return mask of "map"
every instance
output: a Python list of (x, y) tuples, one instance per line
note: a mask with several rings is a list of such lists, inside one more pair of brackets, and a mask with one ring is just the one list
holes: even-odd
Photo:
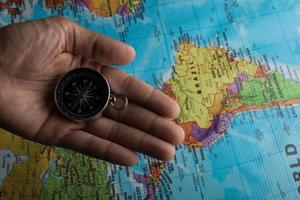
[(251, 199), (300, 199), (300, 2), (295, 0), (127, 0), (0, 0), (0, 27), (14, 23), (56, 15), (63, 15), (90, 29), (128, 43), (136, 49), (137, 56), (133, 63), (122, 69), (154, 86), (177, 101), (181, 108), (181, 115), (176, 121), (185, 131), (185, 143), (176, 147), (176, 155), (171, 162), (161, 162), (143, 155), (139, 155), (139, 163), (133, 167), (123, 167), (96, 160), (68, 150), (40, 145), (26, 140), (2, 130), (0, 134), (0, 200), (33, 200), (37, 199), (56, 200), (112, 200), (126, 200), (185, 199), (190, 200)]

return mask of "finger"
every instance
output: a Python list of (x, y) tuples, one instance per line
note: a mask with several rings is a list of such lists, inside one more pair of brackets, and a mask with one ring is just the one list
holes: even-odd
[(88, 124), (85, 129), (87, 131), (94, 134), (96, 136), (112, 142), (123, 146), (126, 148), (154, 157), (161, 160), (169, 160), (175, 155), (175, 150), (174, 146), (166, 142), (144, 132), (134, 128), (118, 122), (109, 119), (104, 117), (103, 117), (93, 122)]
[(182, 128), (171, 121), (164, 118), (142, 107), (132, 103), (129, 103), (126, 109), (121, 111), (116, 110), (112, 108), (108, 109), (105, 113), (105, 116), (112, 119), (123, 123), (129, 126), (131, 126), (141, 130), (161, 139), (166, 141), (169, 143), (176, 145), (182, 143), (184, 139), (184, 132)]
[(165, 117), (172, 118), (177, 118), (180, 112), (180, 108), (176, 102), (168, 96), (139, 79), (135, 78), (120, 70), (110, 67), (106, 66), (101, 68), (101, 71), (108, 80), (110, 84), (112, 89), (115, 93), (124, 94), (128, 96), (129, 100), (134, 102), (149, 109), (154, 112), (159, 114)]
[(54, 146), (58, 146), (82, 153), (99, 159), (118, 164), (132, 166), (137, 162), (137, 158), (134, 152), (130, 151), (130, 150), (106, 140), (97, 137), (84, 131), (79, 130), (85, 125), (81, 123), (76, 123), (69, 120), (64, 117), (55, 110), (49, 117), (40, 129), (40, 130), (35, 136), (32, 140), (45, 144)]
[(70, 149), (74, 151), (82, 153), (89, 156), (116, 164), (121, 165), (131, 166), (135, 165), (137, 161), (137, 157), (135, 153), (130, 150), (123, 147), (119, 145), (101, 138), (95, 136), (87, 132), (79, 130), (76, 130), (71, 132), (61, 139), (58, 145), (65, 148)]
[(61, 25), (66, 36), (65, 41), (65, 50), (76, 55), (80, 55), (86, 58), (92, 59), (98, 62), (113, 65), (124, 65), (128, 64), (133, 60), (135, 56), (135, 52), (133, 48), (126, 44), (97, 33), (87, 29), (64, 17), (53, 17), (48, 20), (52, 20)]

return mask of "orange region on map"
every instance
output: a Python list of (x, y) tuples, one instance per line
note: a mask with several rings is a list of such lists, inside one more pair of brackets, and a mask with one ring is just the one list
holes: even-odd
[(163, 170), (165, 166), (166, 165), (162, 162), (154, 162), (149, 164), (150, 166), (150, 168), (151, 176), (159, 180), (160, 178), (161, 173)]
[(45, 5), (47, 9), (52, 8), (59, 8), (64, 6), (65, 0), (45, 0)]
[(23, 200), (29, 199), (36, 200), (40, 199), (41, 191), (43, 186), (41, 178), (44, 173), (48, 170), (49, 166), (49, 160), (55, 159), (55, 154), (52, 148), (49, 148), (42, 145), (31, 142), (5, 131), (1, 130), (0, 132), (1, 136), (0, 146), (2, 150), (7, 150), (11, 151), (14, 155), (19, 156), (25, 156), (29, 159), (22, 163), (17, 163), (12, 166), (12, 170), (7, 175), (4, 180), (3, 184), (0, 188), (2, 195), (1, 199), (7, 199), (14, 200), (25, 199)]
[[(77, 6), (81, 6), (87, 8), (90, 12), (102, 17), (110, 17), (117, 14), (122, 15), (128, 15), (134, 8), (136, 6), (140, 4), (140, 0), (109, 0), (111, 1), (103, 0), (71, 0), (72, 4)], [(65, 2), (65, 0), (46, 0), (45, 4), (47, 9), (54, 8), (59, 8), (64, 6)]]
[(252, 63), (249, 61), (236, 59), (223, 49), (216, 47), (209, 47), (201, 48), (188, 42), (182, 42), (179, 46), (176, 53), (176, 61), (172, 78), (164, 83), (161, 90), (178, 102), (181, 108), (181, 116), (176, 122), (186, 131), (185, 144), (189, 146), (200, 147), (206, 147), (213, 143), (216, 139), (225, 134), (230, 125), (232, 117), (237, 113), (259, 109), (264, 109), (276, 106), (288, 106), (296, 104), (300, 104), (300, 83), (285, 79), (279, 72), (270, 70), (266, 67)]
[(185, 136), (184, 143), (189, 146), (192, 147), (199, 148), (203, 146), (202, 142), (200, 141), (199, 141), (190, 134), (192, 131), (192, 122), (179, 122), (178, 120), (177, 124), (183, 128), (184, 131), (185, 129)]

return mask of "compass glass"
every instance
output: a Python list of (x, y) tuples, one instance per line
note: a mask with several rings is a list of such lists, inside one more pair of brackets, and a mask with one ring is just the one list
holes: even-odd
[(55, 94), (55, 100), (59, 110), (63, 114), (67, 117), (72, 119), (79, 120), (86, 120), (92, 118), (100, 113), (104, 110), (108, 103), (110, 95), (110, 90), (109, 85), (107, 81), (102, 74), (94, 70), (87, 68), (80, 68), (73, 70), (68, 73), (60, 79), (56, 87)]

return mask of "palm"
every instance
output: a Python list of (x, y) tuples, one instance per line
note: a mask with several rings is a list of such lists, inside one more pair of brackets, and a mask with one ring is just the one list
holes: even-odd
[[(183, 134), (178, 126), (159, 116), (156, 113), (169, 117), (174, 117), (178, 111), (175, 104), (167, 97), (144, 83), (114, 68), (100, 65), (100, 63), (120, 65), (129, 63), (134, 58), (134, 52), (124, 44), (110, 39), (87, 30), (63, 18), (53, 18), (46, 20), (20, 24), (0, 29), (0, 82), (1, 86), (0, 97), (0, 108), (2, 112), (0, 119), (1, 126), (24, 137), (44, 144), (60, 146), (84, 153), (88, 155), (120, 164), (131, 165), (136, 162), (135, 150), (164, 160), (169, 159), (174, 152), (172, 145), (181, 142)], [(113, 90), (127, 95), (132, 102), (124, 113), (108, 110), (103, 117), (95, 121), (87, 123), (76, 123), (66, 119), (58, 113), (53, 101), (53, 91), (58, 78), (63, 74), (72, 69), (83, 65), (87, 65), (101, 71), (108, 79)], [(140, 116), (147, 116), (142, 122)], [(135, 91), (138, 87), (140, 91), (138, 95)], [(164, 130), (164, 135), (160, 134), (160, 130)], [(165, 101), (160, 104), (159, 99)], [(131, 116), (136, 113), (135, 117)]]
[(52, 104), (51, 97), (53, 90), (53, 86), (59, 75), (64, 71), (71, 68), (71, 63), (73, 55), (62, 51), (63, 40), (61, 42), (62, 35), (57, 37), (53, 37), (53, 32), (58, 30), (51, 30), (51, 28), (43, 26), (39, 30), (35, 29), (33, 22), (7, 28), (1, 32), (1, 36), (4, 49), (2, 47), (3, 57), (1, 65), (6, 87), (2, 88), (2, 92), (6, 102), (0, 105), (4, 105), (2, 116), (5, 126), (13, 127), (14, 131), (21, 131), (26, 138), (34, 138), (36, 133), (40, 130), (45, 121), (51, 116), (55, 109)]

